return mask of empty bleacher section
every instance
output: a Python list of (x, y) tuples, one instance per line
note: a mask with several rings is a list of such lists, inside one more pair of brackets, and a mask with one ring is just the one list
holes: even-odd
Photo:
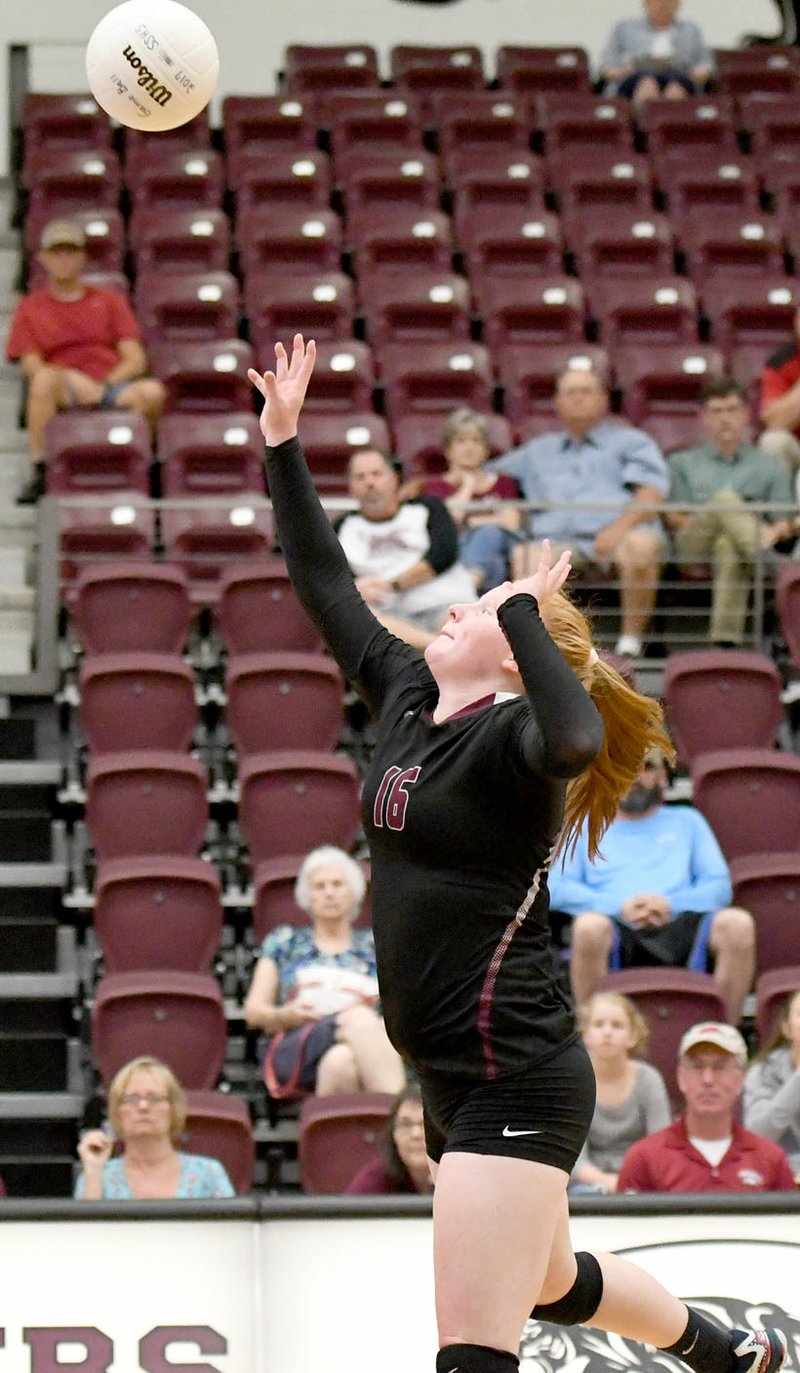
[[(298, 857), (317, 842), (337, 842), (366, 860), (358, 828), (357, 781), (370, 747), (364, 717), (325, 656), (285, 577), (264, 482), (248, 366), (269, 367), (274, 339), (299, 328), (319, 339), (319, 360), (300, 429), (321, 495), (342, 498), (348, 454), (367, 442), (394, 448), (408, 476), (436, 468), (444, 417), (462, 403), (489, 415), (495, 452), (554, 425), (553, 380), (565, 365), (594, 366), (610, 384), (618, 417), (650, 431), (667, 450), (697, 442), (697, 407), (704, 379), (731, 370), (754, 396), (764, 358), (790, 335), (799, 285), (800, 69), (794, 49), (720, 54), (720, 82), (708, 98), (654, 104), (637, 118), (625, 103), (596, 95), (581, 48), (500, 47), (491, 70), (475, 48), (393, 48), (385, 78), (371, 46), (311, 47), (289, 47), (280, 95), (225, 97), (219, 129), (201, 117), (158, 143), (114, 128), (87, 97), (28, 95), (19, 132), (17, 210), (22, 239), (20, 286), (36, 283), (35, 247), (42, 224), (55, 215), (81, 218), (92, 267), (129, 291), (168, 402), (154, 438), (135, 416), (61, 413), (48, 428), (47, 490), (58, 502), (62, 612), (59, 707), (63, 764), (22, 800), (0, 781), (0, 828), (16, 808), (21, 865), (46, 864), (39, 887), (0, 864), (0, 993), (8, 1027), (0, 1092), (0, 1172), (16, 1192), (70, 1192), (77, 1123), (102, 1114), (102, 1088), (125, 1057), (156, 1050), (176, 1067), (190, 1093), (190, 1140), (219, 1138), (239, 1186), (297, 1185), (297, 1108), (280, 1110), (264, 1096), (255, 1035), (246, 1031), (241, 1010), (257, 942), (282, 914)], [(642, 683), (660, 693), (664, 660), (676, 737), (701, 805), (732, 820), (722, 843), (755, 907), (797, 879), (788, 857), (797, 836), (784, 832), (769, 861), (741, 846), (747, 819), (727, 800), (725, 761), (751, 766), (759, 809), (773, 785), (785, 815), (798, 815), (788, 674), (800, 668), (800, 635), (793, 574), (757, 559), (746, 653), (711, 661), (697, 692), (710, 722), (700, 730), (677, 660), (706, 640), (708, 569), (667, 568)], [(594, 606), (600, 639), (613, 644), (618, 624), (618, 592), (610, 577), (585, 574), (581, 592)], [(5, 591), (5, 516), (1, 514), (0, 635)], [(300, 1162), (319, 1191), (311, 1134)]]

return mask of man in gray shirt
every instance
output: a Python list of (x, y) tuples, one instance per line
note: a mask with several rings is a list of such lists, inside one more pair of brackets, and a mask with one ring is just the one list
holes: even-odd
[[(793, 535), (791, 480), (785, 462), (747, 441), (749, 413), (744, 390), (731, 378), (715, 378), (705, 386), (701, 415), (710, 440), (707, 445), (671, 454), (669, 461), (671, 477), (670, 503), (694, 506), (694, 510), (670, 511), (664, 516), (672, 531), (678, 559), (685, 564), (712, 562), (712, 605), (709, 638), (721, 646), (740, 646), (743, 640), (747, 608), (753, 580), (754, 564), (761, 550)], [(774, 512), (756, 513), (745, 509), (748, 501), (776, 506)]]
[(555, 404), (564, 429), (535, 438), (488, 464), (486, 469), (508, 474), (518, 482), (524, 498), (540, 507), (529, 515), (528, 531), (533, 541), (516, 549), (513, 564), (514, 579), (529, 575), (538, 562), (541, 540), (550, 539), (553, 558), (569, 547), (575, 569), (593, 563), (615, 566), (620, 579), (622, 629), (615, 651), (620, 656), (639, 657), (654, 605), (666, 542), (661, 523), (652, 508), (668, 493), (669, 477), (665, 461), (656, 443), (641, 430), (607, 421), (608, 392), (595, 372), (568, 368), (556, 380)]

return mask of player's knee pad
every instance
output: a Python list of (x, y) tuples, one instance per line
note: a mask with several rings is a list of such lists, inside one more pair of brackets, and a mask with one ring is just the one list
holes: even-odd
[(587, 1322), (596, 1312), (603, 1296), (603, 1280), (602, 1271), (595, 1256), (583, 1250), (575, 1255), (578, 1269), (576, 1278), (571, 1288), (558, 1300), (549, 1304), (541, 1303), (534, 1307), (532, 1315), (535, 1319), (566, 1326), (577, 1325)]
[(455, 1344), (445, 1346), (438, 1351), (436, 1363), (437, 1373), (518, 1373), (519, 1359), (511, 1353), (480, 1345), (468, 1344)]

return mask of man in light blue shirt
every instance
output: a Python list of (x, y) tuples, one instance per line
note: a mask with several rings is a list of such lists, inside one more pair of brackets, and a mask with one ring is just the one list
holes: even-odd
[(706, 85), (716, 69), (713, 54), (695, 21), (676, 18), (680, 0), (644, 0), (642, 16), (618, 21), (612, 29), (600, 59), (600, 77), (606, 84), (603, 93), (632, 99), (635, 105), (661, 96), (674, 99), (696, 94)]
[(577, 1005), (585, 1003), (609, 969), (648, 966), (685, 966), (701, 972), (711, 968), (732, 1025), (739, 1021), (745, 996), (751, 988), (755, 967), (755, 926), (750, 912), (730, 905), (732, 892), (729, 870), (715, 837), (703, 816), (690, 806), (663, 805), (666, 774), (662, 757), (656, 750), (647, 758), (640, 777), (620, 804), (617, 816), (602, 839), (597, 861), (589, 862), (585, 833), (580, 838), (574, 855), (554, 862), (548, 878), (551, 908), (572, 917), (570, 975)]
[(550, 539), (554, 559), (566, 548), (571, 548), (576, 570), (589, 563), (614, 564), (620, 578), (621, 634), (615, 650), (621, 656), (638, 657), (654, 606), (666, 542), (661, 522), (652, 507), (662, 501), (670, 487), (666, 462), (654, 441), (641, 430), (607, 421), (608, 392), (595, 372), (568, 368), (556, 380), (555, 404), (564, 429), (535, 438), (486, 465), (488, 470), (508, 474), (517, 481), (525, 499), (541, 507), (530, 515), (528, 529), (533, 541), (514, 551), (513, 578), (528, 576), (538, 563), (541, 539)]

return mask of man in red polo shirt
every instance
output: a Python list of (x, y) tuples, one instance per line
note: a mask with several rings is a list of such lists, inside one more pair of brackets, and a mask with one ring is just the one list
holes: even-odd
[(47, 284), (25, 296), (16, 307), (7, 342), (7, 358), (20, 363), (27, 382), (26, 420), (33, 472), (19, 499), (23, 504), (35, 501), (44, 491), (43, 451), (45, 425), (61, 409), (80, 407), (128, 410), (142, 416), (152, 425), (157, 420), (164, 403), (164, 388), (158, 380), (147, 376), (147, 360), (136, 320), (123, 293), (87, 284), (81, 279), (86, 260), (84, 233), (80, 225), (67, 219), (48, 222), (42, 231), (38, 260), (47, 274)]
[(742, 1091), (747, 1057), (745, 1041), (733, 1026), (717, 1022), (704, 1022), (689, 1029), (680, 1043), (677, 1082), (686, 1103), (683, 1115), (671, 1125), (640, 1140), (626, 1154), (618, 1177), (617, 1192), (763, 1192), (795, 1189), (792, 1171), (785, 1153), (777, 1144), (741, 1126), (734, 1118), (734, 1107)]

